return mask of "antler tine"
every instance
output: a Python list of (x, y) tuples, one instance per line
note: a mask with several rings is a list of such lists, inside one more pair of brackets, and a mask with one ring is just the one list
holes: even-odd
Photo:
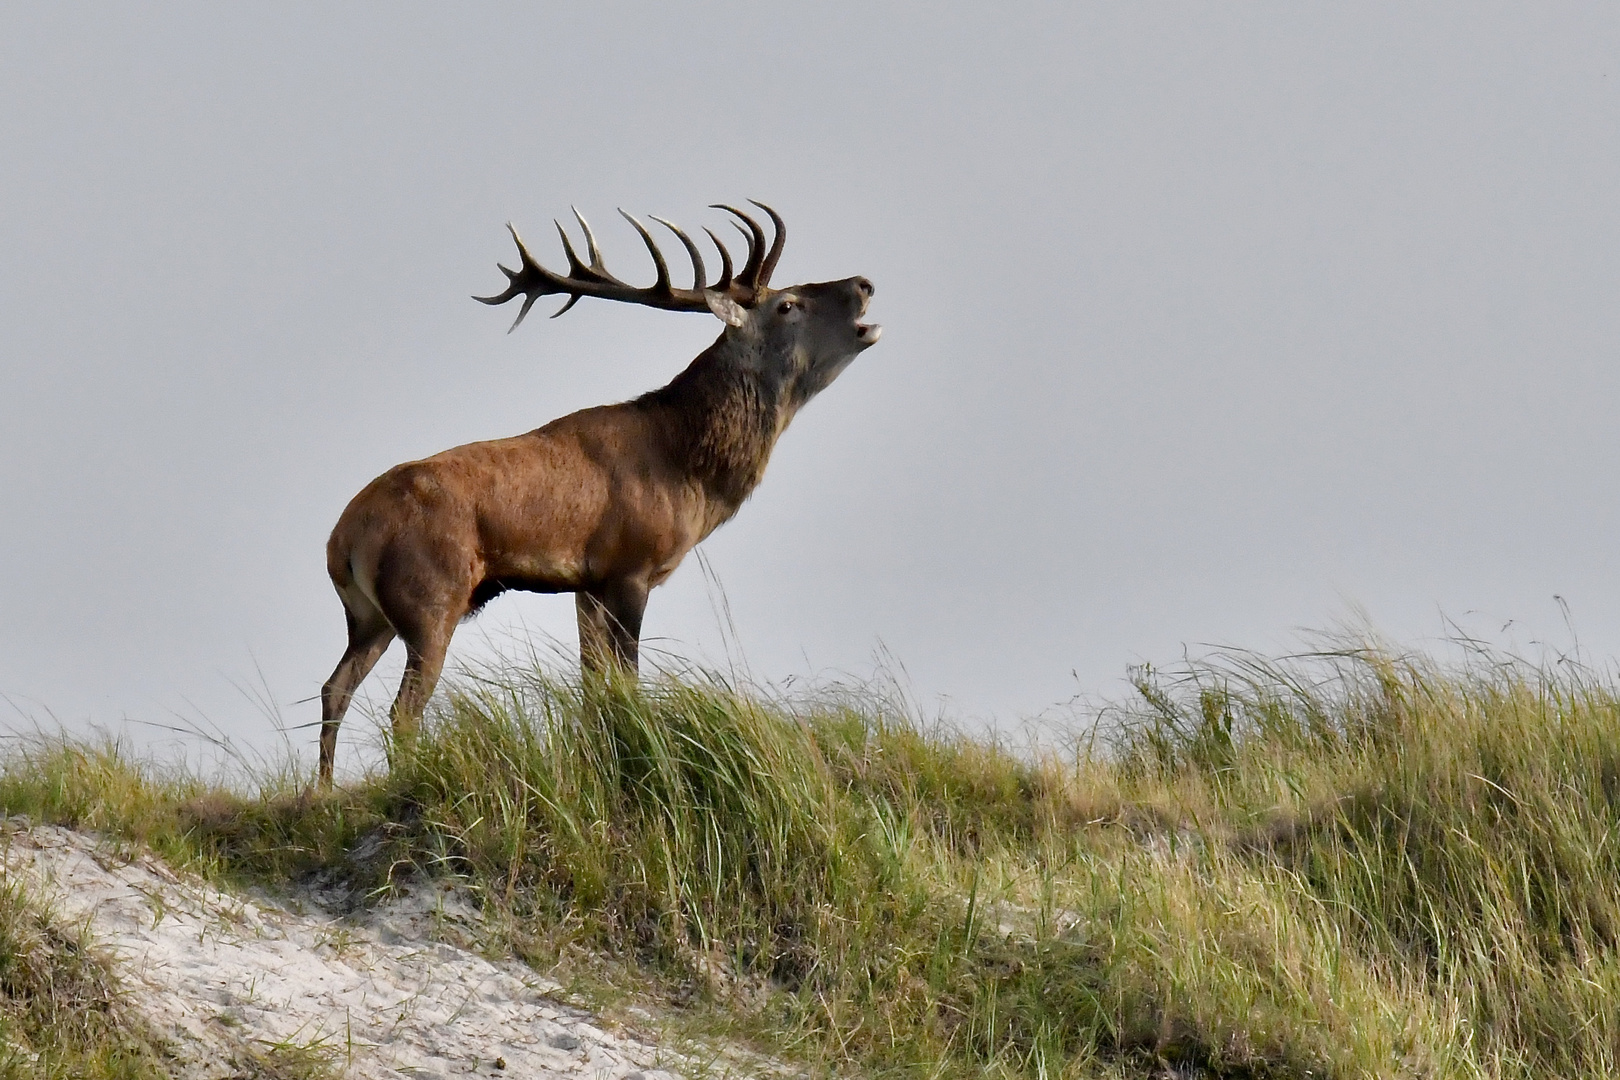
[(636, 230), (642, 238), (650, 253), (655, 265), (657, 278), (650, 291), (660, 295), (670, 295), (671, 291), (668, 267), (662, 254), (648, 231), (639, 220), (621, 208), (619, 212)]
[(565, 229), (558, 220), (554, 219), (554, 223), (561, 239), (570, 267), (570, 276), (590, 276), (595, 272), (580, 260)]
[(722, 209), (738, 218), (747, 228), (750, 249), (748, 259), (739, 276), (743, 285), (752, 292), (757, 292), (761, 286), (760, 273), (766, 252), (766, 247), (763, 229), (757, 221), (743, 212), (731, 206), (720, 204), (712, 204), (712, 208)]
[(731, 287), (733, 279), (733, 268), (728, 249), (712, 229), (705, 227), (704, 231), (710, 236), (712, 242), (716, 245), (722, 261), (722, 267), (720, 279), (712, 286), (712, 290), (723, 292)]
[(522, 323), (532, 307), (542, 294), (538, 292), (530, 292), (525, 297), (524, 301), (516, 318), (509, 328), (506, 334), (511, 334)]
[[(746, 268), (754, 259), (755, 246), (752, 236), (744, 226), (735, 221), (729, 222), (739, 233), (744, 239), (748, 249), (748, 253), (744, 263), (744, 271), (746, 274)], [(746, 287), (746, 282), (742, 280), (741, 274), (737, 283)]]
[(507, 288), (499, 294), (490, 296), (479, 296), (475, 295), (471, 297), (479, 302), (493, 306), (503, 304), (524, 291), (516, 283), (518, 273), (498, 263), (496, 267), (507, 276), (509, 283)]
[(651, 219), (673, 232), (685, 248), (692, 262), (694, 278), (693, 290), (702, 291), (707, 288), (707, 278), (706, 269), (700, 251), (690, 238), (676, 224), (655, 215), (648, 215)]
[(588, 251), (591, 261), (591, 269), (606, 274), (606, 269), (594, 235), (587, 221), (576, 207), (571, 206), (571, 210), (581, 227), (587, 242)]
[(749, 199), (750, 203), (762, 209), (771, 219), (774, 232), (772, 244), (759, 273), (758, 284), (762, 287), (767, 286), (782, 252), (785, 240), (785, 223), (775, 210), (757, 200)]
[(497, 262), (497, 266), (507, 278), (509, 283), (507, 289), (498, 295), (486, 297), (472, 296), (475, 300), (492, 306), (503, 304), (526, 290), (518, 284), (518, 279), (531, 267), (539, 267), (532, 258), (513, 224), (509, 221), (506, 226), (518, 248), (520, 256), (520, 270), (515, 271)]

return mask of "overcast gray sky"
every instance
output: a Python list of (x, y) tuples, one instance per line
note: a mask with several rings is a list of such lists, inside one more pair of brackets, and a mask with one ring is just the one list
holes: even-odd
[[(591, 4), (559, 5), (5, 5), (0, 34), (0, 689), (25, 711), (77, 723), (203, 714), (240, 739), (269, 738), (236, 684), (260, 682), (296, 724), (343, 648), (342, 613), (323, 572), (324, 537), (351, 494), (389, 465), (641, 392), (669, 379), (718, 332), (713, 319), (593, 302), (504, 335), (512, 314), (467, 299), (499, 288), (509, 218), (555, 262), (548, 221), (577, 203), (624, 275), (650, 280), (644, 253), (614, 207), (719, 226), (707, 203), (759, 197), (783, 212), (790, 231), (779, 282), (869, 275), (885, 337), (793, 423), (752, 503), (701, 548), (729, 600), (737, 650), (760, 680), (869, 674), (885, 646), (929, 708), (1008, 723), (1076, 693), (1115, 693), (1129, 663), (1177, 660), (1185, 642), (1278, 648), (1361, 607), (1383, 632), (1408, 643), (1442, 632), (1442, 615), (1519, 642), (1568, 639), (1554, 595), (1566, 598), (1584, 646), (1600, 659), (1620, 651), (1616, 405), (1620, 389), (1620, 10), (1609, 4)], [(645, 634), (676, 656), (725, 661), (715, 592), (694, 558), (652, 597)], [(463, 658), (514, 628), (573, 640), (571, 597), (504, 597), (457, 637)], [(397, 678), (399, 646), (374, 680)]]

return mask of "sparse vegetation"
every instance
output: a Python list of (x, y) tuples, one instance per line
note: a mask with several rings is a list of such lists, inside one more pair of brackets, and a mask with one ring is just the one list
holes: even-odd
[(158, 1080), (169, 1075), (161, 1044), (127, 1007), (107, 961), (77, 934), (59, 924), (45, 908), (25, 894), (15, 882), (0, 883), (0, 1078), (7, 1080)]
[(1379, 648), (1338, 648), (1282, 662), (1232, 655), (1169, 673), (1139, 671), (1136, 700), (1101, 712), (1101, 746), (1024, 752), (919, 723), (894, 703), (857, 692), (789, 702), (736, 691), (713, 679), (650, 681), (639, 691), (581, 687), (517, 666), (461, 681), (410, 748), (395, 748), (395, 768), (320, 796), (283, 776), (250, 796), (144, 770), (112, 748), (54, 740), (13, 756), (0, 777), (0, 808), (127, 837), (217, 878), (284, 887), (312, 876), (348, 883), (361, 898), (405, 874), (457, 875), (484, 900), (494, 948), (509, 948), (548, 970), (609, 957), (594, 973), (630, 973), (708, 1024), (724, 1023), (813, 1068), (877, 1074), (1114, 1077), (1157, 1075), (1511, 1077), (1620, 1076), (1620, 685), (1584, 669), (1479, 656), (1452, 668)]

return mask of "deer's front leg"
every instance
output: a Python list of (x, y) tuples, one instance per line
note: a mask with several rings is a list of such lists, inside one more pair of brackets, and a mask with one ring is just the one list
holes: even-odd
[(649, 587), (638, 579), (620, 579), (592, 589), (576, 592), (576, 599), (582, 667), (588, 671), (605, 674), (610, 663), (632, 678), (637, 674), (639, 659), (639, 638)]

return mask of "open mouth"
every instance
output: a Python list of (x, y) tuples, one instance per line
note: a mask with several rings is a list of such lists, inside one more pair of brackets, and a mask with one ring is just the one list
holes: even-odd
[[(881, 325), (863, 323), (856, 320), (855, 325), (857, 340), (864, 346), (875, 343), (880, 337), (882, 330)], [(860, 298), (860, 304), (857, 319), (865, 315), (869, 307), (875, 291), (870, 281), (858, 277), (855, 281)]]

